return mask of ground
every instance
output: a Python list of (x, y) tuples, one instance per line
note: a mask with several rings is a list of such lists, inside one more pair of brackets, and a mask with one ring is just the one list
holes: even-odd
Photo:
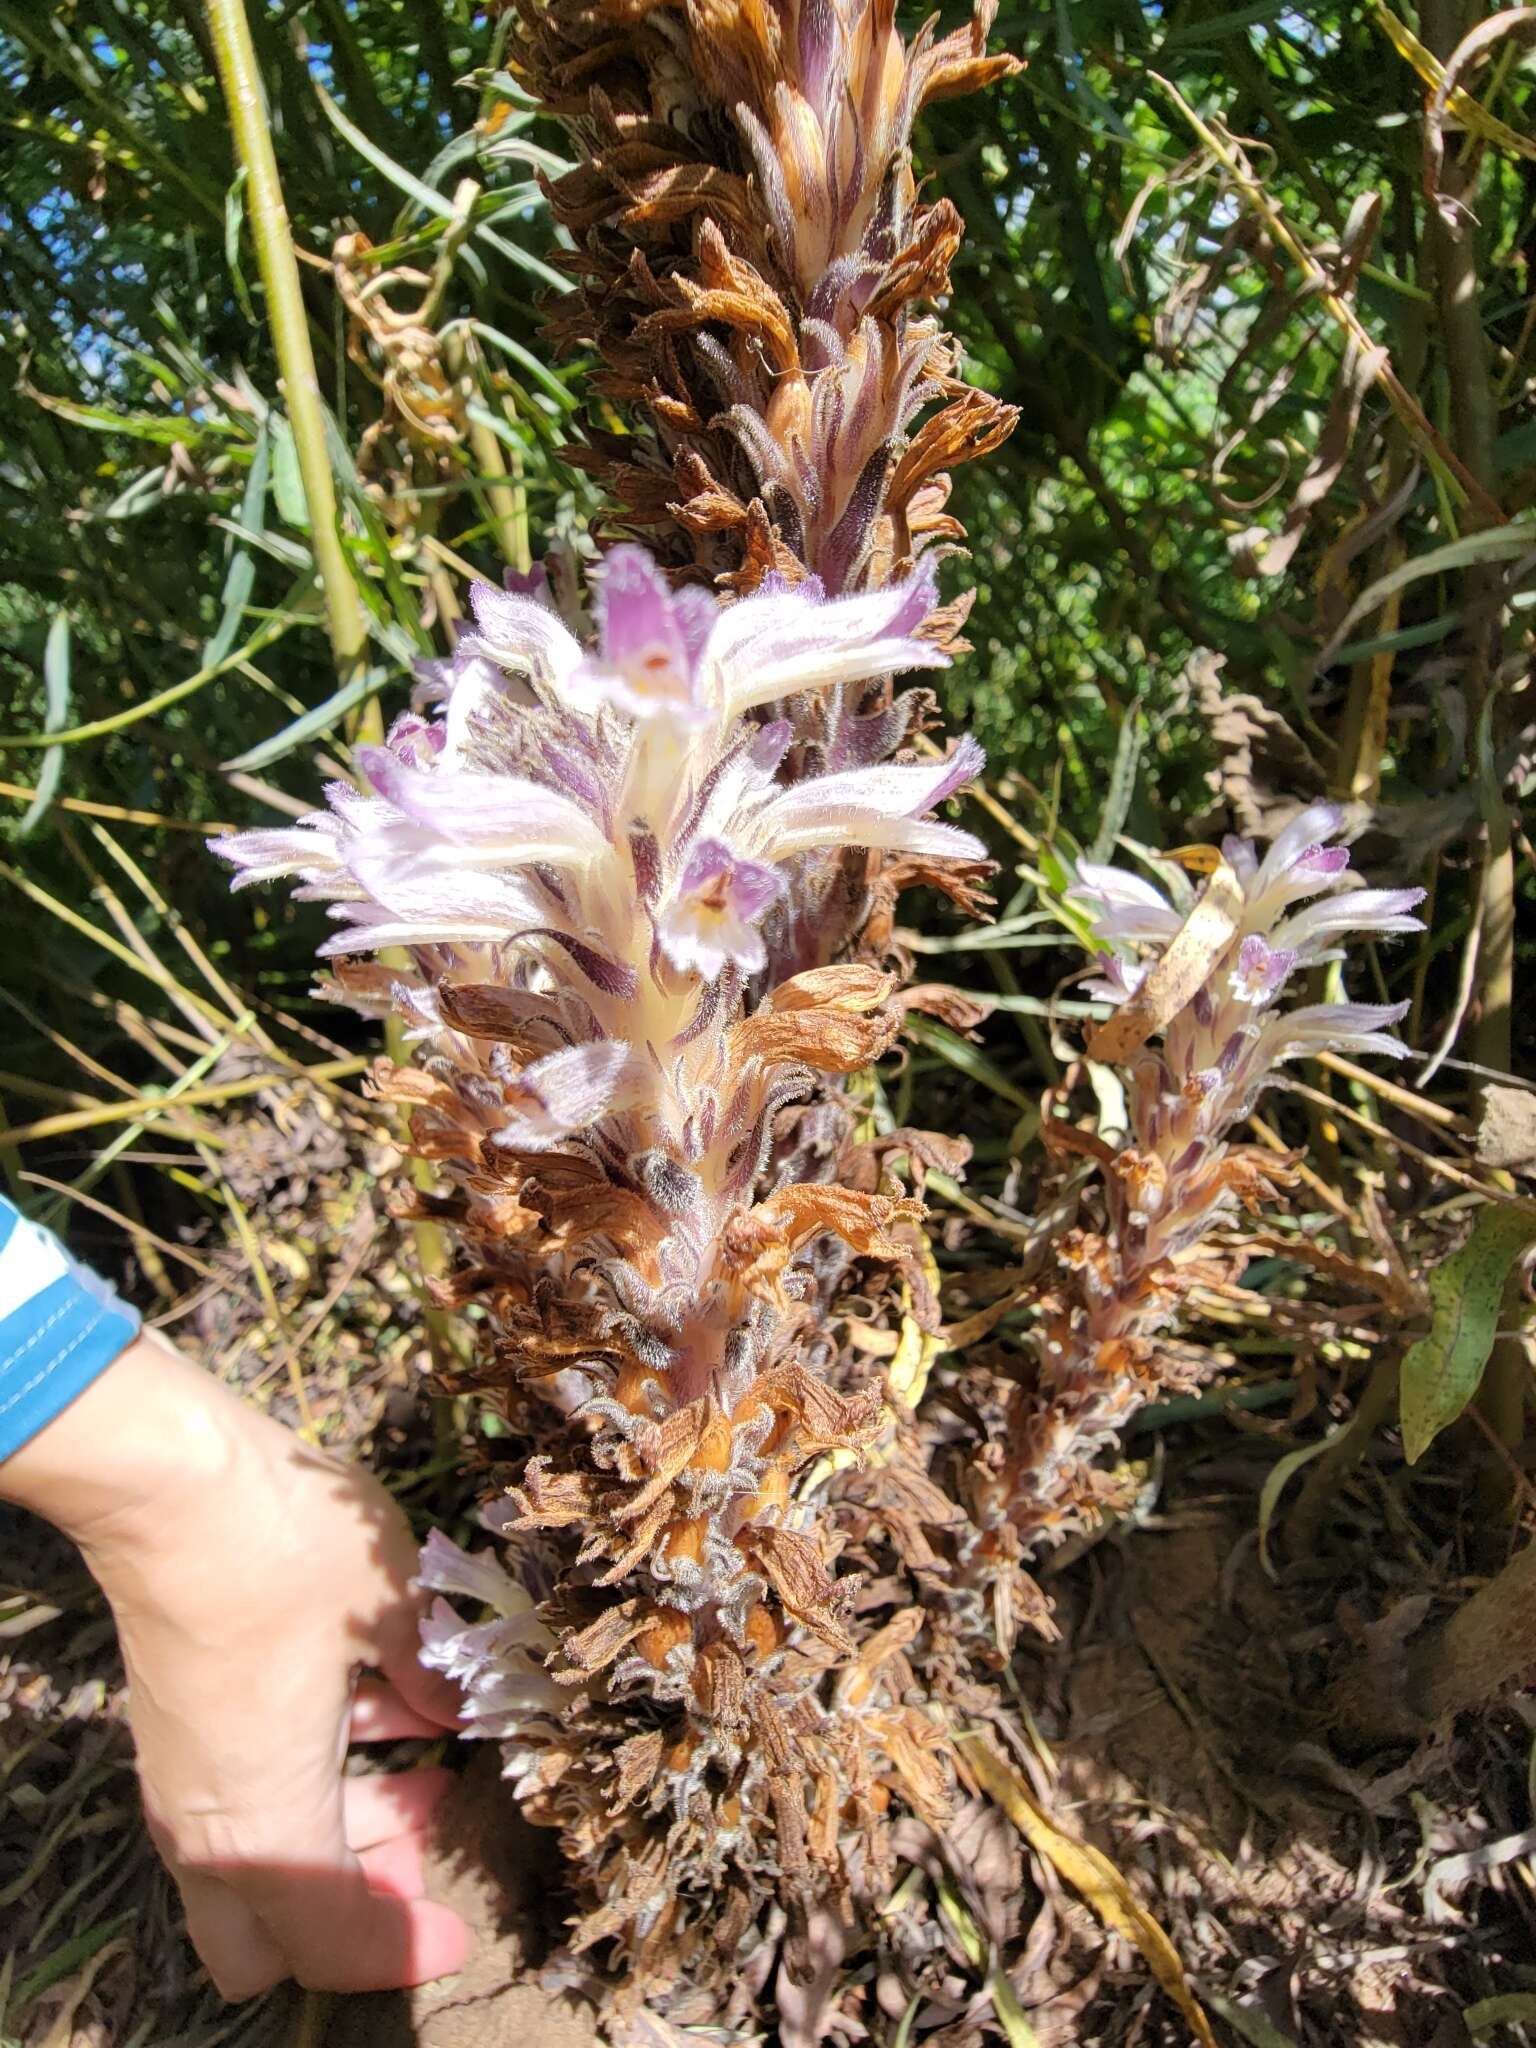
[[(1063, 1638), (1021, 1651), (1016, 1759), (1055, 1827), (1100, 1849), (1165, 1931), (1221, 2042), (1268, 2048), (1447, 2048), (1528, 2037), (1499, 2013), (1536, 2011), (1536, 1882), (1531, 1868), (1534, 1700), (1518, 1696), (1419, 1743), (1351, 1750), (1338, 1742), (1323, 1709), (1331, 1679), (1364, 1656), (1404, 1602), (1446, 1599), (1471, 1567), (1458, 1548), (1465, 1502), (1450, 1479), (1417, 1480), (1383, 1441), (1303, 1542), (1282, 1504), (1260, 1554), (1261, 1487), (1296, 1436), (1290, 1425), (1215, 1413), (1159, 1432), (1160, 1487), (1150, 1511), (1074, 1556), (1050, 1581)], [(560, 1904), (551, 1838), (521, 1826), (484, 1751), (466, 1760), (466, 1786), (446, 1815), (433, 1884), (481, 1929), (478, 1953), (462, 1977), (409, 1996), (317, 2000), (286, 1990), (245, 2009), (224, 2009), (200, 1974), (139, 1821), (110, 1622), (71, 1549), (27, 1517), (0, 1514), (0, 2043), (12, 2048), (500, 2048), (584, 2048), (598, 2038), (590, 2009), (539, 1988), (533, 1977), (558, 1935)], [(293, 1309), (338, 1291), (309, 1395), (336, 1446), (373, 1458), (413, 1509), (444, 1521), (470, 1507), (450, 1418), (431, 1420), (418, 1392), (424, 1345), (392, 1226), (339, 1194), (337, 1180), (307, 1190), (287, 1229)], [(1024, 1934), (1008, 1965), (1023, 2014), (1040, 2048), (1186, 2043), (1191, 2033), (1134, 1944), (1111, 1932), (1048, 1861), (1026, 1863)], [(180, 1330), (220, 1370), (288, 1416), (289, 1395), (263, 1335), (212, 1288)], [(303, 1210), (324, 1205), (331, 1251), (310, 1253)], [(364, 1232), (382, 1232), (373, 1259), (356, 1256)], [(997, 1854), (996, 1837), (977, 1831), (976, 1856)], [(943, 2048), (981, 2038), (947, 2026)], [(1404, 1499), (1416, 1487), (1411, 1541)]]

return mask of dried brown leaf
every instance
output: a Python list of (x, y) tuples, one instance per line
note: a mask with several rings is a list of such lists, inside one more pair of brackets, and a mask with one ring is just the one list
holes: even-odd
[(1089, 1058), (1108, 1064), (1125, 1062), (1185, 1007), (1204, 984), (1235, 933), (1244, 902), (1242, 886), (1226, 859), (1212, 850), (1210, 878), (1187, 919), (1134, 995), (1093, 1031), (1086, 1044)]

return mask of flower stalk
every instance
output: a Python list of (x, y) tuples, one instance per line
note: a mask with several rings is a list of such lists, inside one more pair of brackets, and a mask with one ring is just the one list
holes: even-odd
[(946, 200), (919, 203), (909, 139), (922, 105), (1012, 68), (984, 50), (990, 0), (959, 31), (901, 42), (889, 0), (518, 0), (507, 62), (578, 144), (579, 165), (548, 188), (573, 244), (554, 332), (602, 361), (580, 460), (613, 498), (587, 621), (568, 575), (479, 586), (451, 660), (425, 664), (415, 704), (309, 818), (221, 842), (242, 884), (284, 877), (330, 909), (330, 993), (391, 1025), (399, 1057), (375, 1068), (377, 1093), (406, 1110), (422, 1179), (395, 1206), (455, 1239), (436, 1304), (474, 1318), (479, 1347), (449, 1388), (476, 1387), (505, 1417), (494, 1552), (469, 1557), (435, 1534), (421, 1576), (438, 1594), (423, 1655), (463, 1687), (467, 1730), (499, 1742), (522, 1811), (559, 1832), (576, 1908), (563, 1982), (601, 1953), (610, 2039), (646, 2004), (673, 2025), (757, 2031), (771, 2002), (785, 2048), (882, 2026), (856, 1987), (909, 1975), (942, 2002), (954, 1993), (943, 1949), (922, 1954), (882, 1912), (913, 1840), (942, 1837), (964, 1796), (941, 1714), (995, 1711), (985, 1678), (1024, 1616), (1051, 1625), (1023, 1563), (1111, 1498), (1099, 1458), (1139, 1402), (1204, 1370), (1165, 1336), (1233, 1206), (1286, 1185), (1288, 1165), (1233, 1138), (1278, 1063), (1316, 1046), (1392, 1052), (1393, 1008), (1278, 1008), (1281, 989), (1351, 929), (1406, 930), (1415, 893), (1356, 888), (1331, 808), (1308, 811), (1264, 856), (1234, 840), (1218, 862), (1226, 908), (1182, 916), (1141, 877), (1083, 863), (1074, 895), (1103, 949), (1095, 991), (1120, 1009), (1130, 1129), (1121, 1147), (1049, 1118), (1052, 1151), (1101, 1169), (1101, 1192), (1063, 1237), (1028, 1380), (924, 1411), (938, 1341), (938, 1275), (921, 1229), (924, 1172), (959, 1170), (964, 1142), (871, 1127), (841, 1088), (895, 1045), (909, 1009), (951, 1005), (954, 992), (902, 988), (894, 904), (916, 882), (970, 908), (988, 868), (985, 846), (939, 814), (982, 766), (976, 743), (932, 744), (933, 696), (896, 679), (945, 667), (963, 645), (964, 600), (941, 601), (936, 570), (962, 543), (947, 472), (1006, 435), (1012, 410), (964, 385), (937, 313), (961, 224)]

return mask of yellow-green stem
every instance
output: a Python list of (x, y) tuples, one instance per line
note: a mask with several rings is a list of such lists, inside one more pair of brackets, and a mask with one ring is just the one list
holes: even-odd
[(208, 16), (239, 161), (247, 175), (246, 202), (310, 525), (314, 557), (324, 595), (333, 654), (343, 681), (351, 677), (366, 646), (366, 617), (341, 537), (320, 391), (294, 247), (282, 191), (260, 73), (243, 0), (208, 0)]

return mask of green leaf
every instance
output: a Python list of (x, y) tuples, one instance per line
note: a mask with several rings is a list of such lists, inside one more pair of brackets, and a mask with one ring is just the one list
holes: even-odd
[(162, 464), (138, 474), (109, 504), (97, 511), (82, 507), (81, 515), (83, 523), (106, 524), (127, 521), (164, 506), (167, 466)]
[(1272, 2025), (1265, 2015), (1255, 2009), (1239, 2005), (1207, 1989), (1202, 1992), (1203, 2002), (1252, 2048), (1297, 2048), (1293, 2039)]
[(1324, 1437), (1282, 1456), (1269, 1471), (1262, 1486), (1258, 1506), (1258, 1543), (1261, 1562), (1266, 1572), (1274, 1576), (1268, 1549), (1269, 1536), (1280, 1499), (1291, 1478), (1310, 1461), (1330, 1448), (1347, 1425), (1341, 1425)]
[(543, 364), (533, 352), (504, 332), (477, 320), (468, 323), (472, 332), (499, 348), (526, 370), (530, 377), (564, 410), (574, 410), (578, 402), (556, 373)]
[(66, 1976), (79, 1965), (87, 1961), (109, 1942), (130, 1927), (137, 1918), (137, 1910), (130, 1910), (85, 1931), (60, 1945), (43, 1964), (17, 1986), (15, 1994), (18, 2010), (23, 2009), (43, 1992)]
[(555, 292), (565, 294), (573, 289), (573, 281), (554, 269), (540, 258), (497, 233), (488, 225), (481, 225), (476, 231), (482, 239), (510, 262), (525, 271)]
[(326, 731), (347, 711), (376, 693), (390, 677), (390, 671), (377, 664), (365, 668), (323, 702), (267, 739), (220, 765), (225, 772), (249, 772), (266, 766)]
[(1501, 526), (1473, 532), (1412, 558), (1370, 584), (1353, 603), (1328, 644), (1316, 658), (1315, 667), (1319, 673), (1332, 664), (1358, 622), (1372, 615), (1388, 598), (1419, 580), (1433, 575), (1446, 574), (1484, 562), (1517, 558), (1536, 547), (1536, 524), (1528, 516)]
[(310, 530), (309, 516), (292, 428), (286, 418), (274, 414), (272, 478), (274, 499), (280, 516), (287, 525), (302, 533)]
[(201, 432), (223, 430), (219, 421), (211, 420), (196, 423), (174, 415), (152, 415), (120, 412), (108, 406), (82, 403), (23, 385), (26, 395), (50, 412), (78, 426), (97, 432), (123, 435), (167, 446), (187, 444), (195, 441)]
[(430, 213), (445, 219), (453, 217), (453, 206), (447, 197), (402, 167), (350, 120), (316, 78), (313, 82), (316, 95), (328, 119), (349, 144), (399, 190)]
[[(55, 733), (68, 726), (71, 698), (72, 631), (69, 613), (60, 610), (51, 623), (45, 647), (43, 673), (45, 699), (45, 733)], [(22, 818), (16, 823), (13, 836), (17, 841), (27, 839), (47, 812), (56, 796), (63, 766), (63, 748), (53, 748), (46, 752), (38, 778), (36, 793)]]
[(1536, 1239), (1536, 1216), (1523, 1207), (1490, 1203), (1480, 1211), (1468, 1241), (1429, 1276), (1428, 1287), (1432, 1305), (1431, 1329), (1403, 1357), (1400, 1381), (1400, 1409), (1405, 1455), (1414, 1464), (1439, 1434), (1459, 1416), (1477, 1391), (1497, 1334), (1499, 1310), (1506, 1283), (1518, 1255)]
[(1148, 729), (1140, 701), (1130, 705), (1121, 723), (1109, 788), (1100, 825), (1091, 850), (1091, 857), (1100, 864), (1111, 859), (1116, 841), (1126, 822), (1134, 794), (1136, 777)]
[(1039, 2048), (1039, 2038), (1027, 2018), (1000, 1961), (995, 1961), (988, 1978), (988, 1988), (991, 1993), (995, 2012), (1010, 2048)]
[[(230, 559), (221, 596), (221, 617), (216, 631), (203, 650), (202, 666), (209, 667), (221, 662), (235, 644), (255, 579), (255, 550), (236, 544)], [(265, 505), (270, 467), (271, 436), (265, 423), (258, 435), (241, 507), (240, 522), (246, 529), (259, 533), (265, 524)]]
[(244, 191), (248, 169), (241, 163), (226, 193), (225, 204), (225, 257), (237, 301), (246, 319), (254, 328), (257, 324), (257, 316), (242, 266), (242, 235), (245, 216)]
[(916, 1016), (909, 1016), (905, 1029), (907, 1037), (940, 1057), (975, 1083), (1022, 1109), (1033, 1110), (1036, 1106), (1033, 1098), (1023, 1090), (982, 1051), (944, 1026)]
[(910, 2048), (913, 2026), (916, 2016), (922, 2005), (921, 1995), (914, 1994), (891, 2042), (891, 2048)]
[(1242, 32), (1253, 25), (1272, 23), (1280, 9), (1274, 0), (1250, 0), (1250, 4), (1200, 20), (1174, 23), (1158, 47), (1159, 58), (1165, 56), (1176, 48), (1188, 49), (1208, 45)]

